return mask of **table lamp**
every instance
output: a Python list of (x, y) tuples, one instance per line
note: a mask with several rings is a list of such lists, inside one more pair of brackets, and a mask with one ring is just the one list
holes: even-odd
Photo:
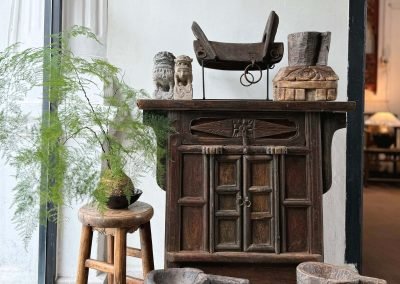
[(395, 141), (395, 128), (400, 126), (400, 121), (393, 113), (389, 112), (377, 112), (365, 121), (365, 125), (369, 127), (369, 131), (372, 135), (373, 140), (375, 144), (379, 147), (383, 148), (387, 148), (391, 146)]

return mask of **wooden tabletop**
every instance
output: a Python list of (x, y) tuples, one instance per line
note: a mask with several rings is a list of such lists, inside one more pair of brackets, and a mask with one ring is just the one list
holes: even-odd
[(103, 228), (129, 228), (139, 226), (150, 221), (153, 215), (153, 208), (148, 204), (143, 202), (137, 201), (126, 209), (121, 209), (117, 210), (113, 209), (109, 209), (104, 212), (100, 212), (97, 208), (91, 205), (86, 205), (79, 209), (78, 217), (81, 223), (88, 226)]
[(320, 112), (347, 112), (352, 111), (356, 108), (356, 103), (352, 101), (348, 102), (330, 101), (320, 101), (316, 102), (310, 101), (277, 101), (255, 100), (160, 100), (146, 99), (144, 100), (138, 100), (137, 104), (140, 109), (147, 110), (162, 110), (166, 111), (177, 110), (221, 110), (244, 111), (297, 111)]

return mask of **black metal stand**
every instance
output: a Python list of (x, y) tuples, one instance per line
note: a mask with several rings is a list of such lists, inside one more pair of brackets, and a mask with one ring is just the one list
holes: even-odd
[(202, 79), (203, 95), (203, 100), (205, 100), (205, 86), (204, 71), (204, 61), (202, 61)]
[[(266, 69), (267, 76), (266, 74), (266, 100), (268, 101), (272, 101), (269, 96), (269, 70), (274, 68), (275, 66), (273, 65), (271, 66)], [(206, 99), (205, 90), (205, 74), (204, 61), (201, 62), (202, 72), (202, 88), (203, 98), (201, 99), (205, 100)], [(252, 84), (247, 85), (243, 85), (243, 82), (242, 84), (243, 86), (248, 87), (252, 85)], [(254, 76), (250, 73), (247, 74), (249, 74), (252, 76)], [(262, 76), (262, 70), (261, 72), (261, 78)]]
[(270, 100), (269, 97), (269, 67), (267, 70), (267, 74), (266, 78), (267, 78), (266, 80), (267, 96), (266, 100), (268, 101)]

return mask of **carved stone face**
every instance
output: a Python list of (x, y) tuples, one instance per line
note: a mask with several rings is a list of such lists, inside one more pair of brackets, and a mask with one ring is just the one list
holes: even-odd
[(153, 81), (156, 88), (154, 92), (153, 96), (158, 99), (173, 99), (174, 75), (174, 69), (175, 61), (174, 63), (175, 56), (171, 53), (166, 51), (162, 51), (157, 53), (154, 57), (153, 77)]
[(166, 51), (161, 51), (156, 54), (153, 59), (154, 63), (154, 68), (173, 68), (175, 56), (171, 53)]
[(192, 68), (191, 63), (194, 60), (188, 56), (184, 55), (180, 55), (182, 56), (178, 56), (174, 61), (175, 61), (175, 65), (177, 68), (181, 67)]
[(180, 67), (176, 68), (175, 72), (176, 76), (180, 79), (188, 78), (191, 74), (190, 68), (189, 70), (187, 67), (179, 68)]
[(175, 60), (175, 76), (176, 84), (181, 84), (185, 85), (192, 82), (192, 68), (191, 64), (192, 60), (189, 56), (181, 55), (182, 56), (178, 56)]

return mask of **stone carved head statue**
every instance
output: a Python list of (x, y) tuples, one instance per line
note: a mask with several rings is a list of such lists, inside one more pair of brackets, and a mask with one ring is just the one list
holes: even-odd
[(153, 72), (153, 81), (155, 85), (155, 90), (153, 96), (157, 99), (173, 99), (174, 75), (174, 67), (175, 63), (174, 61), (175, 57), (172, 53), (165, 51), (161, 51), (156, 54), (153, 59), (154, 63)]
[(175, 60), (175, 66), (174, 85), (175, 83), (174, 90), (174, 99), (192, 99), (192, 83), (193, 79), (192, 72), (192, 63), (193, 59), (188, 56), (184, 55), (179, 55)]
[(184, 55), (180, 55), (182, 56), (178, 56), (175, 60), (175, 85), (185, 85), (185, 86), (190, 83), (192, 83), (192, 66), (191, 62), (194, 60), (188, 56)]

